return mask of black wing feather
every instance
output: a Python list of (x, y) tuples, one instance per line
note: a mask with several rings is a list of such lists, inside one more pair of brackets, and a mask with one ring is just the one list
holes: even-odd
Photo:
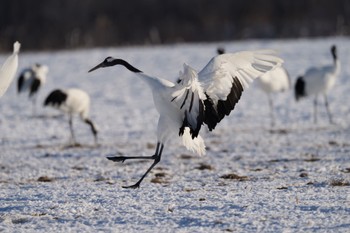
[(306, 84), (303, 78), (304, 77), (298, 77), (298, 78), (295, 85), (295, 98), (297, 101), (301, 98), (306, 96), (306, 93), (305, 88)]
[(44, 106), (50, 105), (54, 107), (58, 107), (64, 102), (65, 102), (67, 98), (67, 94), (64, 92), (58, 89), (57, 89), (53, 91), (49, 94), (49, 96), (45, 99), (44, 104)]
[(35, 78), (34, 78), (30, 88), (29, 95), (29, 97), (32, 97), (39, 89), (41, 85), (41, 81), (39, 79)]
[(24, 83), (24, 73), (22, 73), (19, 78), (18, 81), (17, 86), (17, 90), (19, 94), (22, 90)]
[(226, 99), (227, 100), (219, 100), (217, 104), (216, 109), (213, 102), (207, 94), (207, 99), (204, 101), (205, 109), (204, 123), (208, 125), (209, 130), (212, 131), (216, 126), (224, 117), (229, 115), (230, 113), (234, 108), (236, 104), (239, 100), (241, 96), (243, 91), (243, 87), (241, 83), (239, 81), (237, 77), (234, 77), (232, 83), (231, 91), (230, 92)]
[[(185, 127), (189, 127), (191, 136), (192, 138), (193, 139), (198, 136), (199, 132), (204, 121), (204, 105), (201, 99), (198, 99), (199, 113), (197, 117), (197, 123), (195, 127), (196, 128), (192, 127), (188, 121), (188, 113), (186, 109), (184, 116), (185, 115), (182, 125), (179, 130), (179, 136), (183, 135)], [(192, 94), (191, 102), (191, 106), (193, 104), (194, 94)], [(192, 106), (191, 108), (190, 106), (190, 112), (191, 110)]]

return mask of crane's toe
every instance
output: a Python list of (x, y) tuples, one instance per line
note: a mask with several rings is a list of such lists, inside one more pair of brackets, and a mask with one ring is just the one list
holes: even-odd
[(116, 156), (112, 157), (105, 157), (108, 159), (115, 162), (122, 162), (123, 163), (127, 158), (123, 156)]
[(122, 186), (122, 188), (123, 188), (130, 189), (128, 188), (132, 189), (136, 189), (140, 187), (140, 183), (139, 182), (135, 184), (130, 186)]

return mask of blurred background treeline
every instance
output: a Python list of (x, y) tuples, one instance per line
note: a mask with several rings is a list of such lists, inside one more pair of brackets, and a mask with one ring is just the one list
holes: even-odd
[(193, 0), (68, 0), (1, 0), (0, 11), (0, 51), (7, 51), (11, 48), (13, 41), (18, 40), (23, 44), (23, 49), (30, 50), (80, 48), (102, 46), (114, 46), (140, 44), (158, 44), (184, 42), (193, 42), (226, 41), (250, 38), (289, 38), (343, 35), (347, 37), (350, 33), (350, 0), (344, 0)]

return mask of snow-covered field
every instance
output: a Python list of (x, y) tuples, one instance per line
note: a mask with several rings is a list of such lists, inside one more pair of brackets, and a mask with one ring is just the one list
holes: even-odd
[[(47, 82), (38, 97), (37, 116), (33, 117), (30, 103), (25, 96), (17, 96), (15, 81), (0, 102), (0, 232), (235, 232), (350, 232), (350, 40), (346, 38), (328, 38), (324, 39), (278, 40), (199, 44), (183, 44), (166, 46), (110, 48), (72, 51), (20, 53), (20, 70), (36, 62), (48, 65), (50, 69)], [(230, 116), (224, 119), (214, 132), (202, 132), (207, 145), (207, 156), (199, 157), (190, 153), (176, 141), (165, 147), (162, 160), (144, 181), (139, 189), (123, 189), (121, 185), (130, 185), (137, 181), (152, 161), (127, 161), (123, 163), (114, 163), (104, 158), (109, 155), (150, 155), (154, 152), (158, 117), (149, 88), (133, 74), (120, 66), (88, 73), (86, 72), (109, 55), (126, 59), (144, 72), (174, 81), (184, 62), (199, 70), (215, 55), (216, 47), (220, 45), (231, 51), (271, 48), (279, 51), (292, 78), (292, 82), (310, 66), (332, 63), (329, 49), (332, 44), (337, 44), (342, 67), (341, 74), (329, 96), (335, 124), (330, 125), (321, 98), (319, 110), (319, 124), (312, 124), (312, 98), (295, 104), (292, 91), (275, 95), (277, 126), (270, 128), (269, 110), (266, 96), (254, 84), (246, 91)], [(55, 88), (78, 87), (87, 91), (92, 97), (91, 118), (99, 127), (99, 145), (95, 146), (88, 126), (76, 119), (75, 125), (77, 140), (81, 143), (81, 147), (68, 147), (69, 131), (67, 118), (55, 110), (42, 108), (42, 102), (49, 92)], [(1, 64), (7, 55), (1, 54), (0, 59)]]

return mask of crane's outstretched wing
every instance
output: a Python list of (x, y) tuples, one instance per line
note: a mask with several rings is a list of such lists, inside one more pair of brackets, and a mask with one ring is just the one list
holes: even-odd
[(248, 87), (249, 83), (266, 72), (283, 63), (283, 60), (275, 55), (275, 52), (270, 50), (259, 50), (257, 51), (247, 51), (230, 54), (225, 54), (219, 55), (211, 59), (207, 65), (198, 73), (198, 79), (203, 88), (206, 97), (204, 101), (205, 109), (204, 123), (208, 125), (209, 130), (213, 130), (220, 121), (234, 109), (235, 105), (239, 100), (244, 89)]
[(9, 86), (14, 77), (17, 70), (18, 64), (18, 54), (20, 46), (21, 45), (17, 42), (15, 42), (14, 45), (14, 49), (13, 53), (4, 63), (0, 69), (0, 97), (3, 95)]
[(181, 114), (183, 117), (182, 121), (182, 125), (179, 130), (179, 136), (184, 134), (185, 127), (188, 127), (190, 129), (190, 133), (193, 139), (197, 137), (204, 120), (204, 104), (203, 102), (206, 97), (200, 84), (198, 81), (198, 76), (196, 71), (184, 63), (184, 70), (182, 74), (181, 72), (177, 84), (173, 88), (171, 103), (175, 105), (176, 109), (180, 110)]

